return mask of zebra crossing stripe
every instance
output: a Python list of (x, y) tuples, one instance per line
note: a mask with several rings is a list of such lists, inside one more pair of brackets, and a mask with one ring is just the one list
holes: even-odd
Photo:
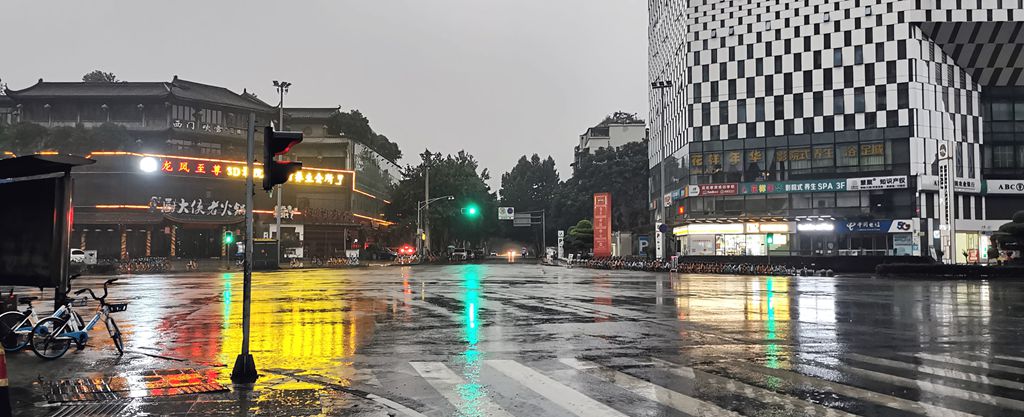
[(637, 395), (683, 412), (690, 415), (701, 416), (718, 416), (739, 417), (737, 413), (724, 409), (712, 403), (706, 402), (660, 386), (624, 373), (604, 367), (592, 362), (579, 360), (574, 358), (561, 358), (560, 362), (573, 368), (601, 378)]
[(938, 355), (922, 353), (918, 353), (913, 356), (923, 359), (939, 362), (949, 363), (985, 369), (1020, 374), (1024, 374), (1024, 368), (1021, 368), (1007, 365), (987, 363), (989, 362), (964, 360), (946, 355)]
[(894, 385), (918, 389), (960, 399), (1007, 408), (1011, 408), (1024, 410), (1024, 401), (1021, 401), (943, 385), (921, 380), (916, 380), (883, 373), (859, 368), (844, 364), (843, 371), (853, 374), (858, 374)]
[(524, 386), (545, 397), (550, 401), (580, 417), (625, 417), (626, 415), (616, 410), (586, 396), (530, 368), (511, 360), (484, 360), (486, 364), (520, 383)]
[(747, 384), (732, 379), (711, 374), (656, 358), (652, 358), (653, 362), (675, 375), (703, 383), (710, 383), (725, 388), (734, 393), (765, 403), (777, 405), (802, 415), (807, 415), (831, 417), (856, 417), (856, 415), (787, 396), (783, 394)]
[(429, 384), (443, 396), (464, 415), (479, 415), (501, 417), (514, 417), (499, 406), (488, 399), (486, 395), (476, 395), (468, 397), (464, 394), (468, 383), (440, 362), (410, 362), (410, 364)]
[(1014, 356), (1004, 355), (994, 355), (993, 357), (1000, 359), (1007, 360), (1009, 360), (1019, 362), (1024, 362), (1024, 358)]
[(929, 404), (916, 402), (855, 387), (841, 384), (827, 380), (806, 376), (795, 372), (761, 366), (745, 362), (736, 362), (737, 365), (751, 371), (773, 376), (793, 382), (810, 386), (820, 389), (829, 390), (837, 394), (913, 413), (930, 416), (953, 417), (981, 417), (976, 415)]
[(908, 363), (905, 362), (850, 353), (845, 356), (855, 360), (867, 363), (925, 373), (950, 378), (1019, 390), (1024, 390), (1024, 383), (977, 374), (942, 368)]

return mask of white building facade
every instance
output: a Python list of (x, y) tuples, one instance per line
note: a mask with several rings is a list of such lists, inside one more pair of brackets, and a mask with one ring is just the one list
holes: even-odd
[[(1010, 219), (1014, 207), (1024, 209), (1024, 193), (1005, 183), (1024, 178), (1024, 4), (1023, 0), (782, 0), (668, 1), (650, 0), (650, 82), (673, 81), (673, 88), (650, 91), (650, 124), (651, 208), (672, 230), (665, 255), (883, 255), (936, 255), (936, 231), (941, 230), (938, 147), (945, 142), (951, 151), (950, 179), (955, 193), (950, 205), (956, 220), (957, 261), (985, 261), (988, 234)], [(665, 194), (661, 194), (661, 163), (665, 163)]]

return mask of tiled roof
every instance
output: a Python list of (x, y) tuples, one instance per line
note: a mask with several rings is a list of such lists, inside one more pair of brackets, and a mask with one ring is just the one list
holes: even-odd
[(326, 119), (340, 111), (340, 106), (338, 107), (316, 108), (285, 108), (285, 112), (290, 118), (297, 119)]
[(238, 94), (225, 88), (184, 80), (175, 76), (171, 82), (116, 82), (112, 83), (96, 82), (44, 82), (41, 78), (37, 84), (21, 90), (6, 90), (7, 94), (15, 100), (23, 98), (28, 99), (63, 98), (71, 97), (84, 98), (115, 98), (119, 97), (176, 98), (188, 101), (195, 101), (262, 112), (268, 112), (272, 110), (271, 106), (248, 93)]

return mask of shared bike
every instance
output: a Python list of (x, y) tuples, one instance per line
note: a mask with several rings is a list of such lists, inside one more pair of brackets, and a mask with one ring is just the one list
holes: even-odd
[[(40, 297), (17, 297), (18, 305), (27, 305), (24, 311), (10, 311), (0, 314), (0, 340), (4, 349), (11, 352), (20, 350), (28, 346), (31, 340), (30, 336), (35, 325), (40, 321), (32, 303)], [(65, 303), (55, 310), (49, 317), (66, 317), (70, 312), (70, 306), (83, 300), (75, 300), (67, 298), (70, 290), (64, 294)], [(77, 278), (79, 274), (71, 275), (70, 280)]]
[(30, 347), (37, 356), (46, 359), (57, 359), (64, 355), (73, 342), (79, 350), (84, 349), (89, 338), (89, 333), (102, 318), (119, 356), (124, 353), (122, 336), (116, 323), (110, 314), (127, 310), (127, 303), (108, 303), (106, 299), (109, 285), (117, 281), (117, 278), (107, 280), (103, 285), (103, 295), (98, 297), (91, 289), (83, 289), (75, 291), (75, 295), (80, 295), (86, 292), (101, 304), (94, 316), (88, 323), (84, 323), (80, 316), (72, 310), (69, 303), (69, 314), (65, 317), (47, 317), (36, 324), (31, 332)]

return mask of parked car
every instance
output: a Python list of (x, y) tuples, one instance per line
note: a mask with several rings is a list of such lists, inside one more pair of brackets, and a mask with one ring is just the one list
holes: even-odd
[(464, 261), (468, 259), (468, 251), (464, 248), (457, 248), (452, 251), (452, 256), (451, 254), (452, 261)]
[(70, 252), (70, 263), (85, 263), (86, 259), (86, 254), (84, 250), (75, 248), (72, 248)]

